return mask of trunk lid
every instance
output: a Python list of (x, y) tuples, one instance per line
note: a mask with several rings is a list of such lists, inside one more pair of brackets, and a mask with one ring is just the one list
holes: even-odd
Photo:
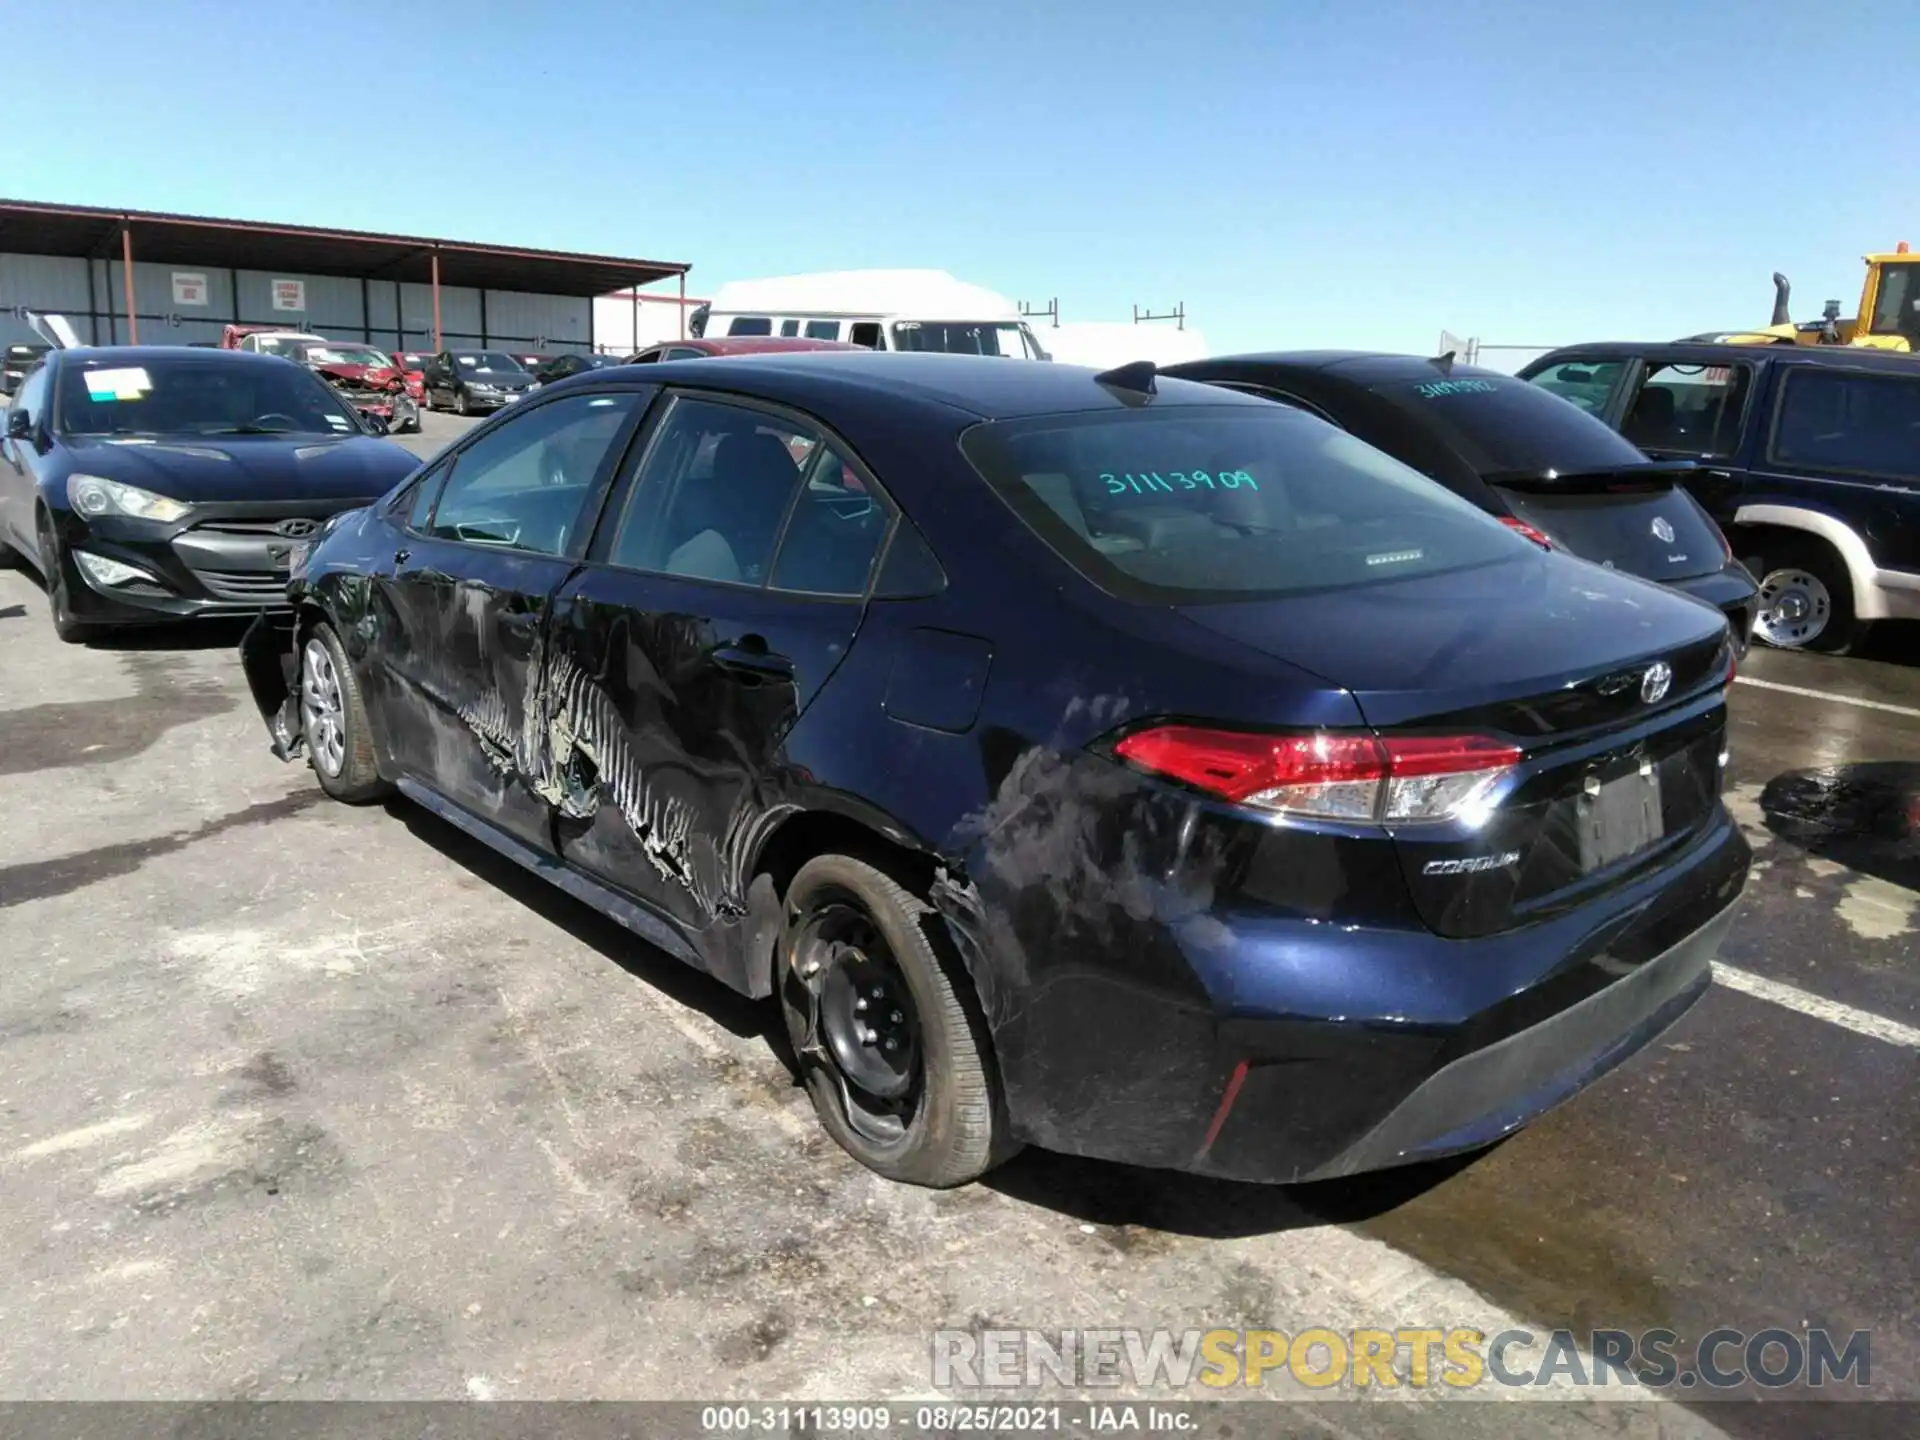
[(1385, 733), (1494, 735), (1523, 751), (1491, 811), (1482, 819), (1389, 827), (1392, 844), (1421, 917), (1440, 935), (1467, 937), (1515, 928), (1578, 904), (1643, 874), (1711, 821), (1718, 797), (1731, 650), (1723, 617), (1698, 601), (1578, 559), (1542, 552), (1531, 558), (1376, 585), (1269, 600), (1181, 607), (1192, 622), (1322, 676), (1350, 692), (1368, 724)]
[(1539, 530), (1573, 554), (1605, 566), (1666, 584), (1718, 572), (1730, 558), (1716, 525), (1681, 485), (1679, 477), (1693, 468), (1661, 465), (1575, 474), (1513, 475), (1489, 478), (1490, 487), (1515, 517)]

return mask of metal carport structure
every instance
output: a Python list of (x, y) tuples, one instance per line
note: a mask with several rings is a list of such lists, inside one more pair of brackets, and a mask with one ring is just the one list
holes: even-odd
[[(63, 312), (92, 343), (139, 343), (144, 320), (152, 343), (157, 328), (215, 334), (227, 323), (276, 323), (353, 331), (369, 343), (390, 333), (402, 349), (409, 334), (431, 334), (433, 349), (443, 349), (449, 336), (471, 338), (483, 345), (593, 346), (592, 297), (676, 278), (683, 297), (688, 264), (359, 231), (140, 211), (0, 200), (0, 316), (23, 320), (27, 309)], [(585, 316), (583, 335), (519, 334), (559, 311)], [(307, 279), (324, 281), (332, 311), (324, 322), (306, 318)], [(407, 325), (409, 292), (431, 303), (431, 330)], [(157, 266), (192, 266), (171, 276), (170, 306), (156, 304)], [(489, 295), (515, 313), (506, 329), (488, 322)], [(468, 323), (443, 325), (443, 300), (459, 298)], [(84, 305), (81, 297), (75, 263), (85, 266)], [(249, 303), (249, 296), (271, 295), (271, 304)], [(472, 297), (477, 295), (477, 325), (472, 322)]]

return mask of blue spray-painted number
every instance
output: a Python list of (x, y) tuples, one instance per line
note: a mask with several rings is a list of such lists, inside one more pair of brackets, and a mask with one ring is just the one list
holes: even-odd
[(1209, 473), (1197, 470), (1189, 472), (1141, 472), (1103, 473), (1099, 476), (1111, 494), (1177, 493), (1183, 491), (1247, 488), (1258, 491), (1256, 478), (1244, 470)]
[(1495, 393), (1498, 386), (1488, 381), (1464, 378), (1457, 380), (1447, 380), (1424, 383), (1416, 386), (1416, 393), (1423, 398), (1432, 399), (1459, 394)]

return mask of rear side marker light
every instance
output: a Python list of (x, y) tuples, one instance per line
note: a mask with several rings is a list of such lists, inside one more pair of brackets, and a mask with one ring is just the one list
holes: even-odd
[(1520, 749), (1489, 736), (1378, 736), (1349, 733), (1261, 734), (1170, 724), (1136, 732), (1117, 743), (1114, 753), (1138, 768), (1187, 783), (1230, 802), (1273, 814), (1364, 823), (1413, 823), (1460, 819), (1479, 824), (1497, 802), (1499, 786), (1521, 759)]
[(1523, 537), (1544, 548), (1551, 550), (1556, 548), (1552, 539), (1539, 529), (1513, 516), (1500, 516), (1502, 523)]

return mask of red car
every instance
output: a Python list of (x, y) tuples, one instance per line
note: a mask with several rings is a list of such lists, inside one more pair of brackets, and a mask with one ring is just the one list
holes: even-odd
[(378, 416), (396, 433), (416, 432), (420, 427), (418, 403), (403, 372), (392, 363), (392, 356), (369, 344), (344, 341), (312, 341), (301, 346), (295, 358), (326, 380), (364, 415)]
[(426, 352), (391, 352), (391, 357), (397, 370), (402, 374), (408, 396), (418, 407), (425, 405), (424, 369), (427, 358)]
[(624, 363), (632, 364), (728, 355), (819, 350), (847, 350), (867, 348), (843, 342), (818, 340), (795, 337), (761, 337), (693, 338), (662, 342), (629, 357)]

